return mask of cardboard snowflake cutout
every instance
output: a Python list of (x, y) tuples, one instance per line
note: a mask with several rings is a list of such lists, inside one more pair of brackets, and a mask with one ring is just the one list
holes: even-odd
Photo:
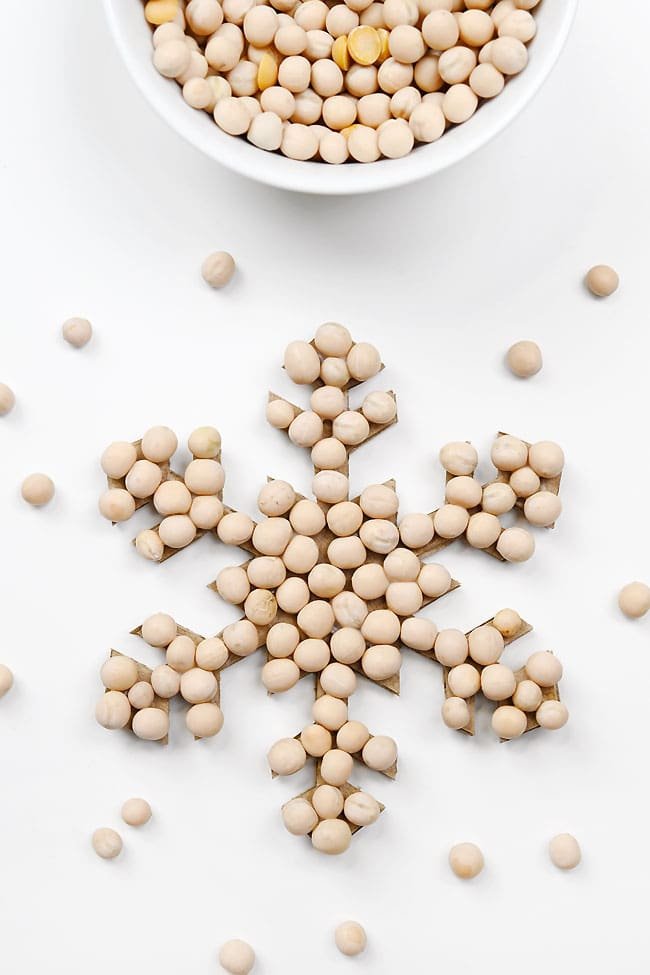
[(478, 459), (471, 444), (449, 444), (440, 451), (447, 474), (446, 502), (433, 512), (398, 517), (399, 504), (394, 481), (369, 486), (357, 498), (349, 499), (349, 455), (397, 421), (396, 399), (392, 392), (370, 392), (356, 410), (349, 407), (350, 390), (384, 369), (376, 349), (367, 343), (354, 343), (344, 327), (326, 324), (311, 343), (293, 342), (285, 352), (285, 369), (295, 382), (312, 387), (310, 410), (270, 393), (266, 418), (295, 444), (310, 450), (314, 467), (313, 500), (301, 496), (285, 481), (269, 480), (259, 493), (259, 522), (224, 504), (220, 438), (213, 427), (194, 432), (188, 441), (195, 457), (182, 477), (169, 467), (176, 437), (162, 427), (146, 433), (127, 460), (158, 466), (159, 473), (143, 467), (151, 494), (131, 472), (110, 463), (109, 491), (127, 492), (135, 482), (140, 494), (136, 504), (152, 503), (164, 519), (135, 540), (140, 553), (163, 562), (207, 531), (248, 553), (248, 561), (223, 570), (210, 588), (243, 611), (242, 618), (208, 639), (159, 613), (132, 632), (165, 651), (167, 661), (152, 670), (114, 651), (101, 670), (106, 692), (97, 709), (98, 721), (108, 728), (128, 727), (140, 738), (166, 742), (169, 728), (168, 700), (179, 693), (188, 704), (186, 723), (196, 738), (214, 735), (222, 728), (221, 673), (262, 648), (267, 655), (261, 678), (269, 693), (284, 693), (305, 677), (314, 683), (313, 720), (294, 737), (275, 742), (268, 754), (272, 775), (293, 775), (311, 759), (315, 762), (314, 786), (282, 808), (285, 825), (292, 834), (310, 835), (315, 848), (327, 853), (344, 852), (353, 833), (377, 820), (384, 806), (349, 782), (355, 760), (392, 779), (397, 773), (397, 745), (391, 737), (374, 733), (351, 717), (349, 702), (360, 680), (368, 680), (398, 695), (403, 648), (408, 648), (442, 665), (445, 697), (442, 712), (446, 726), (472, 734), (478, 693), (497, 704), (491, 724), (499, 737), (510, 740), (538, 727), (561, 728), (568, 716), (557, 690), (562, 667), (550, 652), (535, 653), (516, 674), (500, 661), (505, 647), (532, 629), (514, 610), (504, 610), (466, 634), (454, 629), (440, 630), (419, 611), (459, 586), (443, 566), (423, 559), (459, 538), (503, 561), (519, 561), (533, 554), (532, 534), (525, 528), (502, 525), (502, 515), (518, 511), (533, 524), (552, 526), (560, 510), (558, 495), (563, 458), (560, 448), (547, 442), (534, 445), (500, 433), (491, 452), (498, 475), (486, 486), (473, 477)]

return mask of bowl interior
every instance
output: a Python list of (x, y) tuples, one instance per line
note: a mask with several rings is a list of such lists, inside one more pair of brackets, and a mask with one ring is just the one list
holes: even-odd
[(137, 86), (163, 119), (188, 141), (212, 158), (239, 173), (274, 186), (290, 190), (323, 194), (347, 194), (368, 192), (405, 184), (442, 170), (470, 154), (507, 126), (535, 94), (554, 66), (568, 35), (578, 0), (543, 0), (535, 11), (539, 31), (529, 46), (530, 62), (522, 73), (508, 81), (503, 92), (493, 100), (483, 104), (469, 121), (450, 130), (436, 143), (417, 146), (408, 156), (395, 160), (384, 159), (370, 164), (352, 163), (334, 166), (318, 162), (301, 162), (258, 149), (244, 139), (232, 137), (221, 131), (208, 114), (192, 109), (184, 102), (178, 84), (159, 75), (152, 63), (151, 28), (144, 19), (142, 0), (104, 0), (109, 22), (122, 55)]

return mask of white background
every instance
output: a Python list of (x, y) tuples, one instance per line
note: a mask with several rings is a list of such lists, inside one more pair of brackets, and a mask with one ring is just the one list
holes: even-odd
[[(638, 0), (583, 2), (567, 51), (542, 93), (505, 135), (452, 171), (398, 192), (357, 199), (315, 199), (270, 190), (232, 176), (179, 142), (136, 93), (109, 38), (99, 3), (37, 1), (4, 6), (1, 75), (2, 316), (0, 377), (17, 391), (16, 411), (0, 421), (3, 596), (1, 659), (15, 671), (16, 687), (0, 704), (0, 953), (7, 974), (215, 973), (218, 947), (228, 937), (243, 936), (257, 947), (259, 975), (442, 973), (644, 972), (650, 961), (646, 901), (648, 868), (647, 744), (648, 620), (629, 623), (615, 609), (620, 585), (650, 575), (648, 552), (648, 255), (650, 142), (647, 121), (649, 7)], [(226, 724), (219, 738), (194, 744), (178, 711), (168, 749), (100, 729), (92, 718), (101, 663), (111, 645), (154, 664), (158, 655), (127, 632), (159, 608), (207, 635), (235, 617), (204, 585), (240, 555), (207, 538), (161, 567), (142, 563), (130, 545), (134, 523), (112, 529), (95, 510), (102, 483), (97, 457), (110, 439), (134, 439), (155, 422), (172, 425), (183, 440), (195, 425), (214, 422), (223, 432), (228, 501), (254, 513), (256, 493), (268, 473), (309, 488), (308, 459), (263, 422), (266, 390), (295, 394), (279, 368), (284, 346), (330, 318), (378, 345), (388, 369), (372, 387), (393, 387), (399, 395), (400, 424), (354, 456), (353, 489), (395, 475), (405, 511), (434, 508), (443, 494), (437, 451), (446, 440), (471, 438), (486, 458), (495, 430), (561, 441), (569, 458), (562, 490), (565, 512), (555, 532), (540, 535), (535, 560), (514, 568), (453, 545), (443, 559), (464, 586), (434, 609), (438, 625), (468, 628), (512, 604), (536, 629), (508, 655), (516, 663), (535, 649), (554, 648), (566, 665), (561, 692), (572, 713), (568, 727), (499, 746), (482, 709), (480, 736), (469, 740), (442, 727), (439, 668), (408, 654), (400, 700), (365, 686), (353, 700), (353, 715), (400, 741), (400, 775), (395, 784), (359, 768), (353, 779), (388, 805), (379, 824), (358, 836), (346, 858), (327, 860), (283, 830), (278, 807), (306, 787), (309, 775), (271, 783), (264, 761), (269, 744), (308, 722), (309, 690), (305, 681), (286, 697), (267, 698), (259, 682), (261, 654), (226, 673), (222, 687)], [(111, 864), (94, 857), (89, 836), (100, 825), (120, 827), (119, 806), (131, 794), (150, 799), (155, 819), (140, 832), (123, 826), (124, 854)], [(525, 384), (508, 375), (501, 359), (510, 342), (537, 339), (546, 357), (543, 373)], [(477, 882), (461, 884), (445, 865), (449, 845), (468, 838), (482, 845), (487, 867)], [(198, 275), (203, 256), (222, 247), (236, 255), (238, 276), (222, 293), (209, 290)], [(585, 854), (580, 870), (562, 875), (548, 862), (546, 843), (559, 830), (576, 834)], [(346, 961), (333, 947), (332, 928), (348, 916), (365, 923), (370, 941), (365, 957)], [(45, 470), (57, 481), (57, 499), (45, 510), (33, 510), (19, 500), (19, 482), (31, 470)], [(619, 268), (622, 288), (610, 301), (597, 302), (581, 286), (585, 268), (602, 260)], [(61, 342), (60, 322), (75, 313), (92, 319), (96, 338), (80, 353)]]

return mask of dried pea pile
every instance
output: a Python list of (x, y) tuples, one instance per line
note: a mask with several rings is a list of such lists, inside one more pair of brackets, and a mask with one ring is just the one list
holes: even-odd
[(154, 65), (164, 77), (178, 81), (188, 106), (211, 113), (220, 129), (234, 136), (246, 136), (253, 145), (298, 160), (318, 159), (328, 164), (405, 157), (417, 143), (434, 143), (449, 127), (468, 121), (482, 102), (500, 94), (508, 78), (521, 72), (528, 63), (527, 45), (537, 33), (532, 12), (540, 0), (349, 0), (339, 3), (316, 0), (189, 0), (148, 0), (144, 15), (153, 27)]

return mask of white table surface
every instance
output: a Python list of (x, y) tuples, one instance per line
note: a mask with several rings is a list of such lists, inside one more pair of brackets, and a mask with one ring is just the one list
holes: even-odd
[[(256, 945), (259, 975), (445, 973), (643, 972), (648, 966), (647, 698), (649, 621), (625, 622), (614, 605), (621, 584), (649, 576), (647, 500), (649, 170), (647, 4), (583, 2), (570, 43), (550, 81), (524, 115), (494, 143), (450, 172), (397, 192), (358, 199), (317, 199), (271, 191), (220, 169), (177, 140), (134, 91), (106, 29), (100, 3), (36, 2), (4, 8), (0, 161), (2, 280), (0, 378), (15, 389), (19, 405), (0, 423), (3, 592), (1, 659), (15, 671), (16, 687), (0, 704), (0, 968), (10, 974), (215, 973), (220, 942), (237, 935)], [(536, 628), (509, 656), (516, 663), (536, 649), (553, 648), (566, 664), (562, 692), (572, 714), (567, 728), (501, 746), (490, 734), (485, 706), (475, 740), (450, 732), (440, 723), (440, 669), (409, 653), (400, 700), (365, 686), (353, 700), (353, 715), (400, 741), (400, 775), (395, 784), (360, 768), (353, 778), (388, 805), (378, 825), (361, 833), (344, 859), (324, 859), (282, 829), (278, 807), (307, 786), (309, 774), (271, 783), (264, 763), (268, 745), (308, 722), (309, 687), (270, 699), (259, 685), (261, 654), (228, 672), (222, 686), (226, 725), (219, 738), (194, 744), (176, 710), (170, 747), (163, 749), (98, 727), (93, 718), (99, 667), (111, 645), (153, 664), (159, 656), (127, 632), (160, 608), (199, 631), (213, 634), (236, 615), (204, 586), (239, 555), (207, 538), (161, 567), (144, 564), (129, 545), (133, 524), (111, 529), (95, 510), (102, 479), (96, 458), (109, 440), (135, 438), (153, 423), (168, 423), (184, 438), (196, 424), (215, 423), (223, 432), (228, 501), (250, 511), (267, 473), (309, 490), (308, 461), (263, 422), (267, 388), (296, 395), (279, 369), (283, 347), (330, 318), (380, 347), (388, 369), (372, 387), (393, 387), (399, 395), (401, 424), (353, 457), (353, 489), (395, 475), (406, 511), (432, 508), (443, 495), (437, 451), (446, 440), (472, 438), (486, 459), (495, 430), (562, 442), (567, 454), (563, 516), (555, 532), (540, 535), (535, 560), (514, 568), (454, 545), (442, 558), (463, 586), (428, 613), (442, 626), (470, 627), (511, 604)], [(156, 817), (140, 832), (123, 826), (125, 853), (112, 864), (95, 858), (89, 836), (100, 824), (120, 828), (120, 803), (133, 794), (149, 798)], [(506, 373), (501, 358), (512, 340), (537, 339), (545, 355), (544, 372), (527, 384)], [(486, 872), (472, 885), (458, 882), (445, 865), (450, 844), (469, 838), (482, 845)], [(205, 287), (197, 270), (207, 252), (224, 247), (236, 255), (238, 278), (219, 294)], [(349, 962), (333, 948), (332, 927), (348, 917), (365, 923), (370, 941), (366, 956)], [(548, 861), (546, 843), (559, 830), (576, 834), (585, 854), (580, 870), (562, 875)], [(621, 271), (621, 290), (606, 303), (588, 297), (580, 282), (587, 267), (602, 260)], [(19, 501), (19, 482), (31, 470), (47, 470), (58, 484), (55, 503), (35, 511)], [(88, 315), (96, 330), (92, 345), (77, 353), (59, 339), (63, 318)]]

